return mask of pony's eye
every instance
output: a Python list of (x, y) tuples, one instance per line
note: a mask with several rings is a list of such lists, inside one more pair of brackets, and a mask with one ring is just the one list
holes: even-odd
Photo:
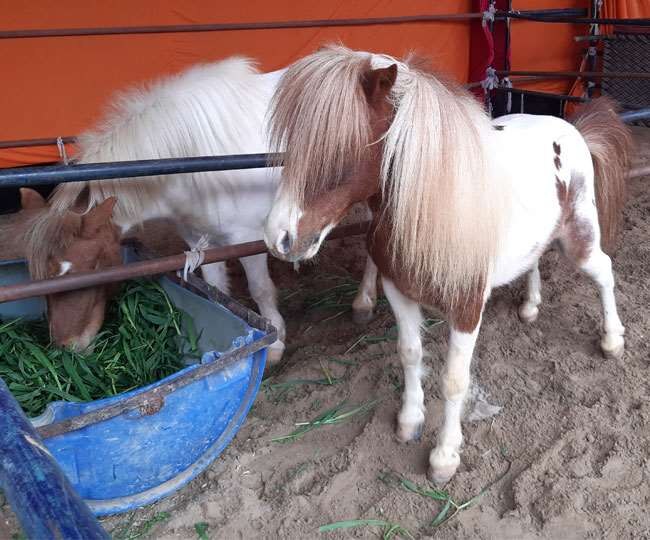
[(58, 274), (58, 276), (62, 276), (66, 274), (71, 270), (73, 265), (70, 261), (61, 261), (60, 264), (60, 270)]

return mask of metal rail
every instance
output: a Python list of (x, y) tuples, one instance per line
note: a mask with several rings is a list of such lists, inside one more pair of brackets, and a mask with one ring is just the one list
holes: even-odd
[[(81, 272), (47, 279), (32, 281), (10, 285), (0, 287), (0, 303), (38, 296), (42, 296), (117, 282), (135, 278), (179, 270), (184, 268), (186, 260), (186, 254), (181, 254), (137, 262), (93, 271)], [(217, 262), (259, 254), (267, 251), (265, 243), (261, 240), (217, 248), (211, 248), (204, 251), (205, 256), (203, 264)], [(328, 239), (341, 238), (347, 236), (363, 234), (367, 232), (369, 225), (368, 221), (336, 228), (328, 235)]]
[[(0, 31), (0, 39), (12, 39), (54, 37), (96, 36), (146, 34), (186, 33), (224, 31), (259, 30), (268, 30), (298, 28), (315, 28), (380, 25), (431, 22), (454, 22), (477, 19), (482, 19), (485, 15), (481, 12), (445, 14), (424, 14), (409, 16), (337, 19), (297, 20), (289, 21), (243, 22), (175, 25), (159, 25), (124, 27), (68, 28), (11, 30)], [(585, 9), (566, 9), (534, 10), (518, 12), (497, 12), (496, 19), (505, 20), (514, 13), (522, 14), (543, 20), (561, 17), (565, 18), (585, 14)]]
[(245, 154), (239, 155), (215, 156), (148, 160), (51, 166), (41, 167), (23, 167), (9, 168), (0, 170), (0, 188), (9, 187), (20, 187), (106, 179), (139, 177), (174, 174), (258, 168), (278, 165), (281, 156), (277, 154)]

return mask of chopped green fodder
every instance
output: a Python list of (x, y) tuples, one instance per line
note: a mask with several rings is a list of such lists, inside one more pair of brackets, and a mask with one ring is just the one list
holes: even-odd
[(198, 540), (209, 540), (208, 532), (209, 528), (209, 524), (206, 522), (199, 522), (194, 525), (194, 528), (197, 535)]
[(270, 439), (274, 442), (294, 442), (300, 437), (313, 430), (324, 426), (338, 424), (348, 420), (355, 416), (362, 415), (370, 411), (380, 400), (376, 399), (367, 402), (355, 407), (348, 407), (345, 401), (325, 411), (314, 419), (309, 421), (296, 423), (297, 429), (290, 434)]
[(153, 383), (183, 368), (186, 356), (198, 356), (198, 338), (191, 317), (173, 305), (164, 290), (157, 282), (149, 280), (134, 280), (126, 283), (117, 301), (111, 303), (103, 329), (96, 338), (90, 352), (80, 353), (56, 347), (50, 342), (47, 321), (23, 321), (18, 319), (0, 324), (0, 374), (23, 409), (30, 417), (42, 413), (48, 403), (58, 400), (85, 402), (111, 396)]
[(321, 526), (318, 530), (320, 532), (329, 532), (342, 529), (346, 529), (362, 527), (380, 527), (382, 530), (382, 540), (390, 540), (397, 537), (406, 538), (410, 540), (414, 540), (414, 538), (408, 530), (399, 524), (382, 520), (372, 519), (358, 519), (356, 520), (348, 520), (336, 522)]
[(111, 538), (114, 540), (137, 540), (147, 536), (157, 524), (164, 522), (170, 519), (171, 515), (167, 512), (159, 512), (139, 525), (134, 527), (133, 525), (136, 515), (132, 514), (128, 522), (119, 526), (111, 532)]
[(502, 479), (508, 472), (510, 467), (498, 478), (486, 486), (476, 495), (465, 501), (461, 502), (456, 501), (446, 490), (438, 489), (419, 485), (398, 474), (387, 472), (380, 474), (379, 479), (388, 485), (400, 487), (405, 490), (438, 502), (442, 504), (441, 508), (429, 524), (430, 527), (435, 528), (452, 519), (461, 511), (468, 508), (477, 502), (491, 487)]

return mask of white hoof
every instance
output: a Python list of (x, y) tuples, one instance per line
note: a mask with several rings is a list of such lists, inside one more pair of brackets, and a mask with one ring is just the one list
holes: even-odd
[(539, 309), (535, 304), (528, 302), (524, 302), (519, 306), (518, 313), (519, 317), (522, 322), (526, 323), (530, 323), (534, 322), (537, 318), (539, 314)]
[(420, 440), (425, 419), (423, 411), (415, 414), (411, 413), (407, 415), (401, 413), (398, 415), (397, 422), (396, 435), (399, 441), (403, 443)]
[(367, 308), (361, 309), (357, 309), (353, 307), (352, 317), (355, 324), (364, 325), (369, 323), (373, 318), (374, 314), (372, 308), (368, 309)]
[(267, 348), (267, 367), (271, 367), (277, 364), (282, 358), (284, 353), (285, 347), (284, 342), (277, 340)]
[(600, 343), (602, 351), (605, 357), (609, 359), (621, 359), (624, 353), (624, 340), (623, 336), (618, 334), (608, 333), (603, 336)]
[(441, 487), (448, 483), (455, 473), (460, 463), (460, 457), (457, 451), (446, 449), (434, 449), (431, 454), (429, 460), (430, 465), (429, 472), (429, 478), (436, 486)]

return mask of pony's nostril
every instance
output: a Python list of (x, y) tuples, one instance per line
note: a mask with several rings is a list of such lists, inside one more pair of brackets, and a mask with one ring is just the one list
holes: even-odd
[(283, 231), (279, 239), (278, 243), (278, 247), (279, 251), (283, 254), (287, 254), (291, 250), (292, 244), (290, 235), (288, 231)]

